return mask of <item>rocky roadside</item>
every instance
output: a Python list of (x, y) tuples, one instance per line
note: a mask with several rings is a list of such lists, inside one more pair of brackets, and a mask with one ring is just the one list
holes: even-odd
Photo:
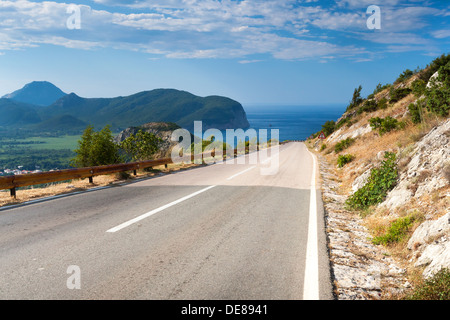
[(362, 219), (356, 214), (343, 209), (346, 196), (339, 194), (339, 184), (331, 166), (324, 157), (317, 153), (320, 169), (323, 201), (325, 212), (325, 220), (333, 281), (334, 279), (335, 295), (338, 300), (368, 300), (391, 299), (397, 296), (410, 286), (406, 276), (406, 270), (400, 267), (383, 247), (372, 245), (371, 237), (364, 225)]

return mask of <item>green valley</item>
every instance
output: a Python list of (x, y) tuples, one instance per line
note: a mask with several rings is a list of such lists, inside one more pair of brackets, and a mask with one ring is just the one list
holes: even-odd
[(4, 139), (0, 139), (0, 170), (10, 169), (11, 170), (18, 169), (30, 171), (39, 170), (44, 171), (54, 169), (68, 168), (70, 159), (74, 156), (73, 150), (76, 148), (80, 135), (68, 135), (56, 137), (32, 137), (17, 139), (8, 138)]

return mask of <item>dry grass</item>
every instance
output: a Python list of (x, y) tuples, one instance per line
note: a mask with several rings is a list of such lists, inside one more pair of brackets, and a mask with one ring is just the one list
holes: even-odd
[(89, 183), (89, 179), (83, 179), (73, 180), (69, 182), (57, 183), (51, 184), (45, 187), (41, 188), (17, 189), (16, 193), (16, 199), (11, 197), (9, 190), (3, 190), (0, 194), (0, 207), (8, 205), (23, 203), (32, 200), (58, 195), (71, 193), (114, 184), (126, 182), (126, 180), (134, 181), (140, 179), (150, 177), (160, 173), (168, 173), (197, 166), (193, 164), (183, 165), (179, 165), (169, 164), (167, 170), (164, 165), (156, 167), (150, 173), (143, 170), (138, 170), (135, 177), (132, 173), (128, 179), (123, 179), (123, 176), (116, 174), (97, 176), (93, 178), (93, 184)]
[[(413, 126), (408, 126), (403, 130), (399, 130), (388, 133), (381, 136), (377, 133), (373, 131), (359, 138), (357, 138), (354, 144), (344, 151), (342, 153), (355, 155), (355, 159), (342, 170), (336, 170), (336, 172), (340, 178), (344, 181), (342, 186), (345, 191), (351, 191), (351, 185), (356, 177), (357, 177), (368, 168), (376, 166), (383, 158), (383, 151), (398, 151), (399, 144), (403, 146), (412, 144), (410, 137), (418, 129)], [(326, 154), (325, 156), (330, 163), (336, 163), (338, 156), (334, 153)], [(382, 154), (379, 154), (381, 150)]]
[(386, 213), (375, 213), (368, 215), (367, 216), (364, 221), (365, 226), (367, 227), (373, 237), (380, 236), (386, 232), (386, 231), (390, 225), (395, 219), (394, 217), (389, 214), (389, 211), (386, 215)]
[[(446, 186), (429, 194), (423, 196), (419, 198), (414, 198), (408, 203), (399, 209), (392, 211), (386, 208), (379, 208), (375, 210), (369, 215), (365, 217), (364, 224), (368, 229), (372, 236), (376, 237), (384, 234), (392, 222), (401, 217), (412, 215), (416, 216), (416, 220), (409, 230), (408, 235), (400, 242), (391, 244), (388, 249), (391, 255), (397, 258), (396, 260), (401, 263), (404, 268), (414, 273), (416, 268), (408, 263), (411, 258), (412, 253), (406, 246), (410, 237), (423, 220), (428, 219), (437, 219), (446, 213), (450, 205), (450, 186)], [(411, 279), (408, 275), (408, 279), (416, 286), (421, 277), (415, 279), (413, 274)]]
[[(369, 119), (376, 117), (384, 118), (390, 116), (405, 124), (404, 128), (379, 135), (377, 131), (373, 131), (357, 138), (351, 146), (339, 154), (352, 154), (356, 159), (342, 168), (337, 168), (337, 161), (338, 155), (333, 151), (335, 143), (328, 141), (326, 150), (321, 152), (328, 162), (335, 165), (335, 175), (341, 182), (338, 192), (339, 194), (348, 195), (352, 190), (353, 181), (366, 171), (378, 165), (383, 160), (384, 150), (397, 153), (399, 174), (404, 173), (414, 154), (415, 144), (419, 141), (434, 127), (442, 123), (443, 119), (429, 113), (425, 113), (422, 123), (416, 125), (412, 123), (409, 116), (405, 116), (408, 110), (408, 106), (415, 101), (415, 95), (411, 94), (388, 108), (370, 113), (364, 113), (354, 116), (351, 127), (342, 126), (340, 134), (344, 135), (352, 133), (355, 129), (369, 124)], [(383, 236), (397, 218), (413, 215), (417, 218), (408, 231), (409, 235), (396, 243), (389, 244), (388, 251), (408, 272), (408, 279), (414, 286), (422, 281), (422, 269), (410, 265), (412, 251), (407, 249), (407, 243), (411, 235), (424, 219), (436, 219), (445, 214), (450, 206), (450, 161), (444, 165), (444, 176), (449, 182), (447, 186), (426, 194), (420, 197), (415, 196), (404, 206), (391, 210), (384, 207), (371, 207), (365, 212), (359, 213), (363, 218), (364, 224), (373, 237)], [(434, 173), (429, 170), (422, 170), (409, 186), (414, 194), (420, 184), (430, 178)], [(377, 99), (387, 96), (389, 89), (377, 94)], [(450, 131), (445, 134), (450, 137)], [(416, 79), (410, 79), (409, 83)]]
[[(356, 116), (354, 124), (349, 127), (343, 126), (340, 134), (347, 134), (362, 126), (369, 124), (369, 119), (375, 117), (385, 118), (391, 116), (405, 123), (405, 128), (379, 135), (377, 131), (373, 131), (357, 138), (351, 146), (339, 154), (352, 154), (356, 158), (343, 168), (337, 168), (337, 161), (338, 155), (333, 151), (335, 143), (327, 142), (327, 149), (321, 152), (328, 162), (335, 165), (335, 175), (341, 182), (338, 193), (345, 195), (351, 193), (354, 180), (367, 170), (376, 166), (383, 160), (384, 150), (397, 153), (399, 174), (404, 172), (414, 154), (415, 144), (419, 141), (434, 127), (440, 124), (443, 120), (433, 115), (427, 114), (423, 122), (415, 126), (408, 117), (404, 117), (409, 105), (415, 101), (415, 97), (411, 94), (385, 110), (380, 110), (370, 113), (364, 113)], [(421, 197), (415, 197), (407, 204), (401, 208), (390, 210), (383, 208), (370, 208), (367, 213), (363, 213), (365, 226), (374, 237), (384, 234), (394, 220), (410, 214), (429, 218), (437, 218), (445, 214), (450, 206), (450, 185), (447, 186)], [(411, 252), (405, 246), (410, 237), (406, 237), (403, 241), (389, 245), (389, 253), (400, 260), (408, 270), (416, 270), (408, 264)], [(418, 185), (432, 175), (432, 171), (421, 171), (410, 188), (417, 189)], [(450, 162), (445, 165), (444, 174), (450, 183)], [(411, 235), (421, 222), (419, 218), (412, 226), (409, 231)], [(411, 282), (415, 282), (415, 274), (420, 274), (420, 270), (411, 273)]]
[[(407, 117), (403, 119), (403, 115), (407, 112), (409, 104), (415, 101), (415, 96), (411, 94), (386, 109), (377, 111), (370, 113), (364, 113), (357, 116), (355, 124), (349, 127), (343, 127), (341, 134), (345, 134), (353, 131), (355, 127), (360, 127), (369, 124), (369, 119), (375, 117), (379, 117), (383, 118), (389, 116), (396, 118), (405, 123), (405, 128), (396, 130), (384, 134), (380, 136), (377, 131), (372, 131), (356, 139), (355, 143), (348, 148), (341, 152), (341, 154), (350, 154), (354, 156), (354, 160), (343, 169), (336, 170), (336, 174), (343, 182), (341, 186), (344, 193), (350, 192), (353, 181), (357, 177), (367, 169), (375, 166), (380, 163), (383, 158), (383, 151), (397, 152), (400, 171), (406, 168), (413, 150), (412, 146), (424, 136), (433, 127), (439, 124), (439, 119), (434, 116), (429, 116), (421, 125), (414, 125)], [(336, 164), (338, 156), (335, 152), (322, 152), (330, 163)], [(334, 150), (334, 145), (328, 143), (327, 150)]]

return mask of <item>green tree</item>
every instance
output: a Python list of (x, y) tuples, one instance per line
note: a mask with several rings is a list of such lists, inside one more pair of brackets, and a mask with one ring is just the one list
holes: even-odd
[(392, 85), (388, 84), (382, 85), (380, 82), (376, 87), (373, 92), (373, 95), (376, 95), (378, 93), (391, 86)]
[(436, 80), (437, 82), (431, 88), (426, 90), (427, 103), (427, 107), (428, 111), (435, 113), (443, 117), (447, 116), (449, 114), (450, 106), (450, 61), (444, 66), (439, 69), (439, 74)]
[(370, 126), (374, 129), (378, 129), (380, 134), (382, 135), (383, 134), (399, 128), (403, 128), (404, 127), (404, 123), (400, 122), (396, 119), (391, 117), (392, 116), (386, 116), (388, 117), (384, 118), (377, 117), (369, 119)]
[(376, 100), (374, 99), (369, 99), (371, 100), (366, 100), (359, 109), (358, 108), (357, 114), (362, 114), (360, 113), (366, 112), (368, 113), (376, 111), (378, 109), (378, 105)]
[(350, 137), (343, 140), (342, 140), (335, 145), (335, 152), (338, 153), (344, 150), (345, 149), (349, 148), (353, 143), (354, 145), (355, 139)]
[(163, 140), (152, 133), (140, 130), (135, 135), (131, 135), (121, 142), (120, 147), (133, 161), (138, 161), (147, 160), (151, 158), (159, 149), (159, 147)]
[(414, 75), (414, 72), (412, 70), (408, 69), (406, 69), (397, 79), (394, 83), (396, 83), (396, 84), (404, 81), (408, 79)]
[(350, 154), (345, 154), (347, 155), (339, 155), (339, 156), (337, 160), (338, 167), (341, 168), (347, 164), (354, 160), (354, 156)]
[(322, 126), (322, 131), (324, 132), (325, 136), (327, 136), (331, 134), (335, 131), (336, 125), (335, 121), (330, 120), (332, 121), (328, 121), (323, 125)]
[(411, 85), (414, 95), (418, 98), (422, 96), (425, 92), (426, 88), (426, 83), (421, 79), (416, 79)]
[(389, 103), (393, 104), (394, 103), (395, 103), (406, 97), (406, 96), (412, 92), (413, 91), (409, 88), (400, 88), (396, 89), (393, 87), (391, 87), (390, 90), (390, 98)]
[(119, 149), (118, 145), (114, 143), (112, 133), (108, 125), (98, 132), (94, 131), (94, 127), (90, 125), (85, 130), (81, 138), (78, 142), (78, 149), (74, 150), (76, 155), (71, 161), (71, 165), (77, 167), (84, 167), (105, 165), (118, 163), (122, 160), (119, 154)]
[(388, 105), (388, 102), (386, 98), (384, 97), (378, 101), (377, 106), (378, 109), (386, 109)]
[(442, 54), (441, 56), (432, 61), (432, 63), (428, 65), (426, 69), (425, 70), (421, 72), (420, 77), (424, 82), (428, 82), (431, 76), (443, 66), (450, 62), (450, 54)]
[(71, 161), (71, 165), (75, 167), (86, 167), (90, 166), (90, 159), (91, 149), (94, 131), (94, 127), (90, 124), (84, 131), (82, 136), (78, 143), (78, 149), (74, 150), (76, 155)]
[(348, 106), (347, 110), (348, 110), (352, 109), (356, 107), (361, 103), (363, 102), (363, 100), (361, 96), (362, 86), (360, 85), (359, 87), (354, 90), (353, 96), (349, 106)]
[(421, 123), (424, 119), (424, 109), (426, 104), (424, 100), (422, 98), (414, 103), (411, 103), (408, 107), (409, 110), (411, 115), (411, 119), (414, 124), (416, 124)]

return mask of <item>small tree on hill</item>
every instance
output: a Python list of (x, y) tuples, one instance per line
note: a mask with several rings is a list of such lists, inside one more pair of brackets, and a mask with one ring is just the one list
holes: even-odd
[(159, 150), (159, 146), (163, 140), (152, 133), (140, 130), (135, 135), (131, 135), (121, 142), (120, 147), (133, 161), (140, 161), (149, 159)]
[(432, 112), (441, 116), (444, 117), (448, 116), (450, 109), (450, 62), (443, 66), (439, 69), (439, 74), (434, 84), (430, 88), (425, 90), (427, 99), (427, 107), (428, 111)]
[(360, 85), (359, 87), (354, 90), (353, 96), (349, 106), (348, 106), (347, 110), (348, 110), (352, 109), (356, 107), (363, 102), (363, 100), (361, 96), (362, 86)]
[(112, 133), (108, 125), (98, 132), (94, 131), (94, 127), (90, 125), (85, 130), (81, 138), (78, 142), (78, 149), (74, 150), (76, 155), (71, 161), (71, 165), (77, 167), (85, 167), (105, 165), (118, 163), (122, 160), (119, 154), (119, 149), (118, 145), (114, 143)]
[(325, 122), (326, 123), (322, 125), (322, 131), (324, 132), (325, 136), (329, 136), (331, 134), (335, 131), (336, 125), (335, 121), (331, 121), (333, 120), (329, 121)]

